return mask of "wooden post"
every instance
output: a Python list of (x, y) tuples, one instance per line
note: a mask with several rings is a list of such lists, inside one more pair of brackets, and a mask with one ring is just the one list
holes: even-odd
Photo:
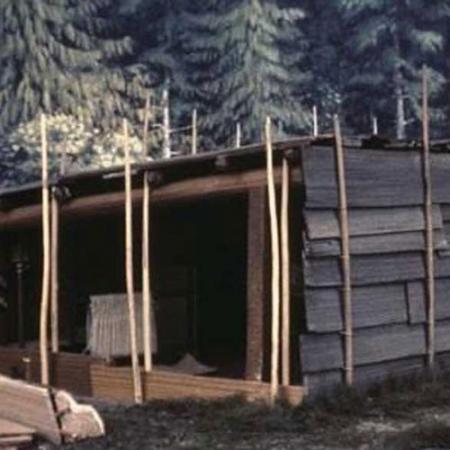
[(125, 266), (126, 264), (126, 276), (127, 296), (129, 311), (130, 333), (130, 341), (134, 390), (134, 398), (136, 403), (142, 403), (143, 397), (141, 378), (138, 355), (137, 342), (136, 317), (135, 310), (133, 260), (133, 235), (132, 206), (131, 191), (132, 187), (131, 182), (131, 170), (130, 153), (128, 133), (128, 124), (124, 118), (123, 124), (125, 159), (125, 223), (126, 257)]
[(25, 336), (24, 313), (24, 283), (23, 276), (25, 268), (24, 265), (24, 261), (18, 260), (15, 264), (17, 279), (17, 298), (18, 334), (17, 336), (19, 344), (19, 348), (25, 348)]
[(316, 137), (319, 135), (318, 115), (318, 110), (316, 105), (314, 105), (313, 110), (313, 136)]
[(348, 211), (346, 187), (346, 180), (343, 143), (339, 119), (337, 115), (334, 116), (334, 127), (336, 143), (336, 156), (339, 198), (339, 212), (341, 239), (341, 266), (344, 285), (343, 290), (343, 299), (345, 347), (345, 379), (348, 386), (353, 385), (353, 338), (352, 305), (351, 274), (349, 240)]
[(59, 260), (58, 256), (59, 250), (59, 212), (58, 201), (55, 194), (55, 190), (53, 188), (51, 199), (51, 261), (50, 265), (51, 269), (51, 346), (53, 354), (59, 352), (59, 319), (58, 306), (59, 286), (58, 282), (59, 274)]
[(143, 147), (144, 159), (146, 159), (148, 155), (148, 128), (150, 117), (150, 95), (151, 94), (147, 93), (146, 98), (144, 114), (143, 136)]
[(272, 403), (274, 402), (278, 392), (279, 382), (279, 343), (280, 321), (280, 255), (279, 232), (277, 213), (276, 196), (274, 175), (272, 139), (271, 121), (270, 116), (266, 118), (265, 133), (267, 172), (268, 198), (269, 204), (272, 263), (272, 284), (271, 288), (272, 296), (272, 310), (271, 319), (272, 323), (271, 332), (271, 369), (270, 392), (270, 398)]
[(432, 370), (434, 368), (435, 352), (435, 293), (434, 270), (434, 243), (433, 230), (432, 207), (432, 187), (431, 172), (430, 149), (429, 124), (428, 89), (427, 69), (424, 65), (422, 76), (422, 114), (423, 136), (423, 158), (422, 156), (424, 188), (424, 204), (426, 237), (426, 266), (427, 286), (426, 290), (427, 296), (427, 358), (428, 367)]
[(378, 125), (378, 118), (375, 116), (373, 116), (372, 119), (372, 133), (375, 137), (376, 136), (379, 134)]
[(197, 109), (194, 109), (192, 115), (192, 153), (193, 155), (197, 154)]
[(168, 89), (163, 90), (163, 158), (171, 158), (171, 144), (170, 131), (171, 133), (170, 126), (170, 115), (169, 94)]
[(143, 329), (144, 351), (144, 364), (145, 372), (150, 372), (152, 369), (152, 344), (151, 340), (152, 336), (151, 329), (151, 308), (150, 251), (149, 243), (150, 235), (150, 188), (147, 173), (144, 173), (143, 201), (142, 210), (142, 267), (143, 309)]
[(247, 380), (262, 381), (263, 375), (264, 347), (264, 315), (266, 292), (265, 280), (266, 266), (266, 232), (267, 228), (266, 215), (266, 186), (262, 187), (249, 189), (248, 207), (247, 244), (248, 249), (247, 258), (247, 329), (246, 352), (246, 362), (245, 375)]
[(241, 126), (239, 122), (236, 125), (236, 148), (240, 148), (241, 146)]
[(41, 116), (41, 140), (42, 162), (42, 223), (43, 255), (42, 284), (40, 312), (40, 332), (39, 336), (40, 344), (41, 376), (41, 382), (44, 386), (49, 384), (48, 340), (49, 286), (50, 288), (50, 223), (49, 196), (48, 173), (48, 153), (47, 132), (46, 117), (43, 113)]
[(282, 173), (282, 187), (281, 210), (281, 246), (282, 268), (281, 272), (282, 276), (282, 367), (282, 386), (289, 386), (290, 382), (290, 252), (289, 247), (290, 243), (289, 232), (289, 185), (290, 171), (288, 159), (283, 158)]

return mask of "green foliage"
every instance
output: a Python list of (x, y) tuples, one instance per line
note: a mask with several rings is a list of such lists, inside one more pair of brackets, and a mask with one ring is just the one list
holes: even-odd
[(129, 38), (118, 38), (115, 34), (116, 30), (107, 16), (110, 0), (75, 1), (71, 0), (3, 0), (0, 4), (0, 62), (2, 69), (0, 73), (0, 125), (4, 128), (32, 118), (41, 110), (54, 113), (62, 111), (71, 114), (78, 114), (82, 109), (87, 119), (108, 119), (123, 112), (125, 108), (123, 99), (129, 97), (130, 89), (126, 75), (112, 64), (115, 58), (122, 57), (131, 50), (131, 42)]
[[(444, 86), (445, 79), (439, 64), (436, 64), (436, 57), (444, 58), (445, 36), (443, 32), (450, 17), (450, 2), (446, 0), (404, 0), (392, 2), (381, 0), (341, 0), (340, 4), (345, 25), (349, 31), (350, 38), (347, 45), (348, 60), (351, 64), (346, 91), (346, 108), (350, 113), (347, 117), (357, 127), (361, 127), (360, 119), (365, 116), (366, 120), (371, 112), (382, 118), (387, 125), (391, 125), (400, 118), (396, 115), (396, 102), (402, 97), (405, 103), (404, 111), (407, 123), (416, 125), (420, 115), (421, 83), (421, 68), (423, 64), (429, 65), (430, 81), (430, 90), (432, 95), (438, 94)], [(443, 112), (436, 108), (433, 112), (435, 119), (439, 119)]]

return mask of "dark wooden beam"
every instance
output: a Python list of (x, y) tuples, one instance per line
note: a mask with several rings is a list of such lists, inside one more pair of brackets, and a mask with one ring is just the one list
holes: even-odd
[[(265, 170), (254, 170), (250, 171), (228, 174), (219, 174), (173, 182), (154, 189), (152, 196), (152, 204), (171, 201), (182, 201), (205, 197), (245, 192), (249, 189), (265, 185)], [(89, 217), (118, 212), (122, 212), (124, 201), (124, 192), (120, 191), (75, 198), (60, 206), (62, 219), (68, 218)], [(0, 211), (0, 230), (38, 225), (42, 212), (40, 204), (36, 204), (7, 211)], [(132, 200), (135, 207), (142, 204), (143, 189), (133, 189), (132, 194)], [(293, 170), (293, 182), (300, 182), (300, 170)], [(277, 169), (275, 174), (277, 183), (281, 182), (281, 169)]]
[(247, 335), (246, 364), (245, 375), (247, 380), (252, 380), (261, 381), (263, 373), (264, 347), (264, 308), (266, 291), (265, 286), (266, 262), (266, 237), (267, 231), (266, 208), (266, 187), (261, 187), (250, 190), (248, 199), (247, 266)]

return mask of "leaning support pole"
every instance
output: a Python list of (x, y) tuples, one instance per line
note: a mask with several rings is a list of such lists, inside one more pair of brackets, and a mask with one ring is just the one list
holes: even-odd
[(58, 306), (59, 286), (58, 282), (59, 274), (59, 206), (55, 191), (53, 188), (51, 199), (51, 280), (51, 348), (53, 353), (57, 353), (59, 350), (59, 310)]
[(345, 381), (348, 386), (353, 385), (353, 338), (352, 305), (351, 272), (350, 259), (349, 238), (348, 209), (346, 187), (346, 181), (343, 143), (339, 119), (337, 115), (334, 118), (334, 127), (336, 143), (336, 156), (339, 200), (339, 211), (341, 242), (341, 266), (344, 285), (343, 290), (344, 332), (345, 338)]
[(423, 135), (423, 152), (422, 159), (424, 187), (424, 204), (426, 237), (426, 268), (427, 286), (426, 290), (427, 302), (427, 361), (429, 369), (433, 370), (435, 357), (435, 293), (434, 270), (434, 252), (432, 206), (432, 187), (431, 172), (430, 149), (429, 125), (428, 89), (427, 70), (424, 66), (422, 77), (422, 113)]
[(273, 404), (278, 393), (279, 381), (279, 344), (280, 322), (280, 249), (275, 185), (274, 174), (273, 157), (271, 119), (267, 116), (265, 127), (266, 158), (267, 166), (267, 178), (271, 242), (272, 264), (272, 277), (271, 286), (272, 298), (271, 319), (272, 323), (271, 330), (271, 367), (270, 390), (270, 399)]
[(42, 385), (49, 385), (49, 379), (48, 342), (48, 322), (50, 275), (50, 225), (49, 194), (48, 171), (48, 151), (47, 132), (46, 117), (43, 113), (41, 116), (41, 140), (42, 162), (42, 223), (43, 255), (42, 284), (40, 312), (40, 332), (39, 336), (40, 344), (41, 380)]
[(141, 378), (138, 355), (137, 342), (136, 317), (135, 310), (134, 285), (133, 260), (133, 232), (131, 186), (131, 170), (130, 153), (128, 133), (128, 125), (126, 119), (123, 122), (124, 143), (125, 157), (125, 229), (126, 251), (126, 278), (127, 296), (129, 311), (130, 334), (131, 354), (134, 389), (134, 398), (136, 403), (142, 403), (143, 397)]
[(289, 223), (289, 185), (290, 171), (288, 159), (283, 157), (282, 172), (282, 185), (281, 208), (281, 239), (282, 277), (282, 353), (281, 357), (282, 361), (282, 386), (289, 386), (290, 382), (290, 276)]

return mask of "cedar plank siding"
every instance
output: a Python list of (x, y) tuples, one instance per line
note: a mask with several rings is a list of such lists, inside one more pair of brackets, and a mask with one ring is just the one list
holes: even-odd
[[(374, 150), (346, 148), (345, 158), (348, 194), (353, 306), (355, 386), (364, 388), (387, 377), (411, 375), (424, 368), (426, 348), (425, 246), (424, 231), (423, 190), (420, 148), (408, 150)], [(303, 207), (304, 225), (304, 250), (301, 270), (305, 284), (304, 295), (306, 324), (299, 339), (303, 381), (312, 396), (329, 392), (344, 381), (344, 348), (342, 298), (342, 283), (338, 212), (338, 194), (334, 151), (332, 147), (314, 146), (302, 152), (305, 199)], [(433, 214), (435, 253), (436, 299), (436, 367), (448, 365), (450, 347), (450, 175), (450, 154), (432, 153)]]

